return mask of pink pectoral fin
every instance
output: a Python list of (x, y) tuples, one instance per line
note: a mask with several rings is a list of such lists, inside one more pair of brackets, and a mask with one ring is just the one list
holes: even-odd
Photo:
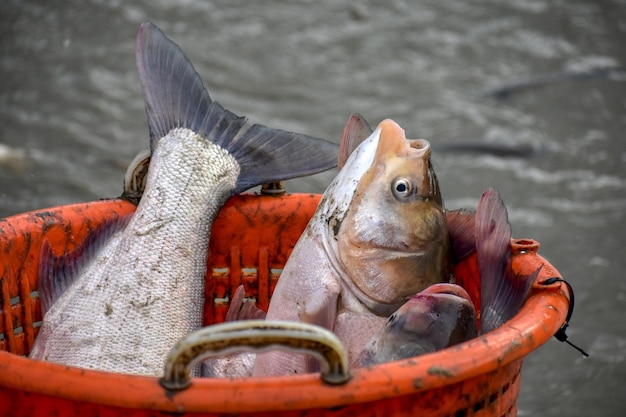
[(251, 301), (245, 301), (245, 290), (243, 285), (240, 285), (233, 294), (229, 309), (226, 315), (225, 322), (242, 320), (265, 319), (266, 313), (260, 309)]
[(69, 287), (77, 280), (97, 254), (107, 243), (115, 233), (125, 228), (133, 214), (128, 214), (123, 216), (114, 218), (104, 222), (90, 231), (82, 243), (73, 250), (58, 256), (54, 255), (51, 245), (47, 240), (42, 243), (38, 276), (39, 297), (41, 302), (41, 311), (44, 315)]
[(339, 148), (338, 167), (341, 170), (351, 154), (361, 143), (371, 135), (373, 131), (364, 117), (356, 113), (351, 115), (346, 124), (343, 132)]
[[(315, 292), (306, 300), (306, 306), (304, 311), (300, 317), (300, 321), (308, 324), (312, 324), (320, 326), (330, 330), (333, 330), (337, 312), (337, 306), (339, 295), (338, 293), (327, 289), (323, 289)], [(315, 358), (310, 356), (305, 359), (304, 367), (306, 373), (317, 372), (320, 370), (319, 361)]]
[(312, 324), (320, 326), (330, 330), (333, 330), (335, 320), (337, 312), (337, 304), (339, 296), (339, 293), (324, 288), (312, 293), (305, 302), (305, 308), (300, 317), (300, 321), (308, 324)]

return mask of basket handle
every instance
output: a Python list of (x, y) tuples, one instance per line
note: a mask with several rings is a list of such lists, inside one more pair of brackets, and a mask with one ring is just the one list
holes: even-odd
[(137, 205), (144, 191), (151, 157), (151, 153), (149, 149), (144, 149), (138, 153), (128, 167), (124, 179), (124, 190), (121, 198), (131, 201), (133, 204)]
[(159, 381), (162, 386), (171, 390), (183, 390), (191, 384), (190, 371), (192, 364), (207, 357), (238, 351), (265, 351), (278, 348), (307, 353), (317, 358), (322, 366), (321, 377), (324, 382), (334, 385), (344, 384), (350, 379), (347, 354), (343, 345), (334, 333), (319, 326), (296, 322), (263, 320), (245, 320), (208, 326), (190, 334), (175, 344), (166, 357), (164, 375)]

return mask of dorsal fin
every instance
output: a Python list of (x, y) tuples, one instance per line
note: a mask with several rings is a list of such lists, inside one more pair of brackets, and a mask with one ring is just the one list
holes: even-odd
[(472, 254), (475, 250), (475, 214), (473, 211), (462, 209), (450, 210), (446, 211), (446, 221), (451, 244), (454, 263), (457, 263), (466, 257)]
[(320, 172), (337, 166), (337, 145), (321, 139), (255, 124), (248, 129), (245, 117), (239, 117), (211, 99), (199, 76), (180, 48), (152, 23), (146, 22), (140, 26), (137, 36), (136, 51), (137, 67), (144, 97), (149, 126), (152, 151), (160, 139), (176, 128), (186, 128), (229, 151), (238, 162), (241, 169), (236, 188), (231, 192), (236, 193), (262, 183), (273, 182)]
[(506, 208), (498, 192), (494, 189), (490, 188), (483, 193), (478, 205), (476, 215), (476, 244), (477, 258), (481, 279), (481, 333), (486, 333), (498, 327), (511, 318), (519, 311), (529, 292), (531, 285), (539, 271), (527, 276), (517, 276), (511, 270), (511, 229)]
[(355, 149), (366, 139), (371, 135), (373, 131), (368, 123), (363, 116), (357, 113), (353, 113), (349, 118), (344, 128), (339, 148), (338, 169), (341, 170), (346, 161)]
[[(450, 242), (453, 264), (457, 264), (476, 251), (475, 226), (475, 212), (463, 209), (445, 211), (446, 220)], [(463, 287), (470, 295), (477, 315), (480, 313), (480, 307), (481, 292), (480, 285), (481, 282), (479, 274), (459, 274), (455, 275), (456, 283)]]
[(235, 291), (232, 297), (229, 308), (225, 317), (225, 322), (244, 320), (265, 319), (266, 313), (260, 309), (252, 302), (245, 300), (245, 289), (243, 285), (240, 285)]
[(81, 244), (71, 251), (59, 256), (54, 255), (48, 239), (43, 241), (40, 256), (38, 283), (38, 291), (41, 304), (42, 317), (61, 296), (75, 281), (96, 254), (116, 232), (123, 229), (131, 218), (132, 214), (128, 214), (102, 223), (91, 231), (86, 237)]
[(249, 301), (243, 302), (238, 316), (238, 320), (247, 320), (266, 319), (266, 312), (256, 306), (253, 302)]

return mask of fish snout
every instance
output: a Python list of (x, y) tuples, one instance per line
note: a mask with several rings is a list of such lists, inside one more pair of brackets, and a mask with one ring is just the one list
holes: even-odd
[(380, 132), (378, 150), (378, 155), (386, 155), (395, 154), (396, 157), (403, 157), (418, 158), (426, 161), (430, 157), (431, 147), (429, 141), (422, 139), (407, 139), (404, 130), (394, 120), (387, 119), (382, 121), (379, 125)]
[(422, 159), (422, 160), (426, 160), (430, 158), (431, 152), (431, 145), (429, 141), (424, 139), (407, 139), (408, 143), (410, 147), (409, 156)]

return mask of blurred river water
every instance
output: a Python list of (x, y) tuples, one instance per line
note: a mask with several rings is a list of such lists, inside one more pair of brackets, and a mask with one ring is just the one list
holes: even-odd
[[(424, 137), (435, 145), (456, 142), (480, 142), (529, 147), (538, 151), (529, 157), (506, 157), (477, 153), (434, 152), (433, 159), (447, 208), (474, 208), (484, 188), (497, 187), (508, 208), (515, 237), (530, 237), (541, 241), (540, 253), (551, 261), (576, 290), (576, 307), (568, 333), (571, 340), (592, 354), (588, 359), (554, 338), (525, 360), (519, 406), (519, 416), (622, 416), (626, 406), (623, 395), (626, 384), (626, 279), (626, 228), (626, 1), (620, 0), (419, 1), (242, 1), (166, 0), (129, 2), (97, 0), (54, 2), (3, 0), (0, 4), (0, 217), (45, 207), (120, 195), (125, 168), (137, 152), (148, 146), (147, 124), (134, 62), (134, 38), (140, 22), (151, 19), (184, 50), (204, 80), (213, 98), (229, 109), (256, 122), (339, 141), (345, 121), (352, 112), (362, 113), (374, 127), (383, 118), (394, 118), (411, 137)], [(329, 172), (287, 184), (291, 192), (322, 192), (335, 173)], [(492, 90), (548, 74), (561, 74), (499, 98), (485, 95)]]

